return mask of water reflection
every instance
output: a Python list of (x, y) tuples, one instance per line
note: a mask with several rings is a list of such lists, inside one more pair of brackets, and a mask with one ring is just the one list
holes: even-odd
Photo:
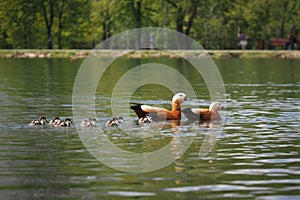
[[(168, 165), (178, 158), (183, 154), (193, 141), (194, 137), (193, 135), (182, 135), (183, 131), (178, 128), (179, 121), (173, 121), (169, 122), (164, 122), (158, 123), (158, 127), (155, 123), (156, 128), (163, 128), (156, 132), (156, 136), (151, 138), (147, 137), (146, 141), (144, 137), (133, 138), (130, 129), (123, 129), (119, 127), (118, 133), (125, 134), (130, 138), (125, 138), (126, 141), (130, 141), (131, 145), (126, 145), (127, 148), (132, 149), (132, 144), (137, 143), (148, 146), (152, 149), (148, 152), (139, 151), (134, 153), (118, 146), (118, 144), (123, 144), (122, 137), (118, 138), (117, 144), (113, 142), (107, 137), (111, 135), (110, 131), (115, 132), (116, 129), (107, 129), (103, 130), (100, 126), (93, 129), (85, 129), (77, 128), (81, 138), (86, 147), (95, 157), (108, 166), (121, 171), (139, 173), (147, 172), (157, 170)], [(157, 148), (157, 140), (160, 136), (160, 132), (164, 134), (169, 134), (162, 141), (166, 140), (160, 148)], [(151, 131), (147, 135), (153, 132), (152, 126), (148, 126), (147, 129), (140, 129), (137, 131), (144, 135), (145, 133)], [(115, 152), (112, 158), (111, 152)]]

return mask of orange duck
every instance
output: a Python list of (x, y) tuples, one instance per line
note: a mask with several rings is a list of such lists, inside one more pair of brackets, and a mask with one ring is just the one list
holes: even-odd
[(221, 120), (221, 117), (218, 111), (224, 108), (222, 104), (218, 102), (214, 102), (210, 105), (209, 109), (191, 108), (186, 108), (182, 111), (186, 117), (190, 120), (210, 121), (213, 120)]
[(172, 110), (168, 110), (164, 108), (159, 107), (155, 107), (147, 105), (140, 104), (134, 103), (135, 105), (130, 107), (135, 111), (135, 112), (139, 119), (144, 118), (148, 116), (151, 116), (154, 121), (173, 120), (180, 120), (181, 118), (181, 104), (186, 100), (187, 100), (186, 94), (182, 93), (178, 93), (173, 96), (172, 101)]

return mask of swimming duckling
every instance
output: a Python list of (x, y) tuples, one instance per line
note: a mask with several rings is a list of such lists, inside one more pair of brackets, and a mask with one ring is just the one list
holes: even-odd
[(123, 123), (124, 121), (123, 117), (117, 117), (119, 118), (115, 117), (113, 119), (106, 122), (106, 126), (109, 127), (118, 127), (118, 125)]
[(32, 122), (28, 125), (34, 126), (37, 125), (46, 125), (47, 121), (45, 117), (43, 116), (42, 116), (37, 120), (30, 121)]
[(72, 123), (72, 120), (69, 118), (67, 118), (65, 119), (58, 124), (57, 125), (57, 126), (64, 127), (70, 127)]
[(146, 124), (154, 122), (153, 121), (152, 117), (149, 115), (144, 116), (146, 117), (139, 118), (138, 123), (137, 121), (137, 125)]
[(118, 123), (120, 123), (120, 124), (124, 123), (124, 121), (123, 117), (119, 117), (118, 119)]
[(116, 118), (114, 117), (113, 119), (106, 122), (106, 126), (109, 127), (111, 127), (116, 126), (117, 128), (118, 124), (118, 118)]
[(83, 120), (80, 125), (83, 127), (93, 127), (97, 126), (97, 120), (94, 118), (90, 118), (87, 120)]
[(56, 116), (55, 118), (54, 116), (52, 120), (50, 120), (50, 124), (54, 125), (55, 126), (59, 124), (60, 122), (61, 124), (61, 122), (60, 118)]

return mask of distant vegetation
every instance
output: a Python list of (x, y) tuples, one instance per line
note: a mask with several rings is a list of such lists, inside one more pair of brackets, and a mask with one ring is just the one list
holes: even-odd
[(129, 29), (143, 27), (163, 27), (173, 29), (192, 37), (207, 49), (237, 49), (238, 34), (241, 29), (246, 33), (250, 48), (255, 48), (255, 42), (259, 37), (267, 43), (272, 37), (287, 37), (289, 32), (292, 31), (297, 34), (300, 27), (300, 0), (294, 0), (16, 0), (0, 0), (0, 48), (5, 49), (91, 49), (98, 43), (113, 35)]

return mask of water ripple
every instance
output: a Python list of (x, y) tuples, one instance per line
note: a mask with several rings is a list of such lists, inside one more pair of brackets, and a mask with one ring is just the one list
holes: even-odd
[(106, 193), (108, 194), (106, 195), (115, 196), (131, 197), (141, 197), (154, 196), (157, 194), (150, 192), (142, 192), (126, 191), (111, 191)]
[(274, 168), (272, 169), (246, 169), (230, 170), (223, 172), (226, 174), (240, 174), (257, 175), (268, 174), (275, 173), (290, 174), (294, 174), (299, 175), (300, 173), (300, 171), (299, 170), (289, 169)]
[(188, 186), (180, 187), (168, 188), (164, 189), (165, 191), (180, 192), (184, 192), (201, 191), (244, 191), (244, 190), (248, 191), (267, 190), (271, 188), (267, 187), (249, 187), (234, 185), (218, 184), (220, 185), (215, 185), (197, 186)]

